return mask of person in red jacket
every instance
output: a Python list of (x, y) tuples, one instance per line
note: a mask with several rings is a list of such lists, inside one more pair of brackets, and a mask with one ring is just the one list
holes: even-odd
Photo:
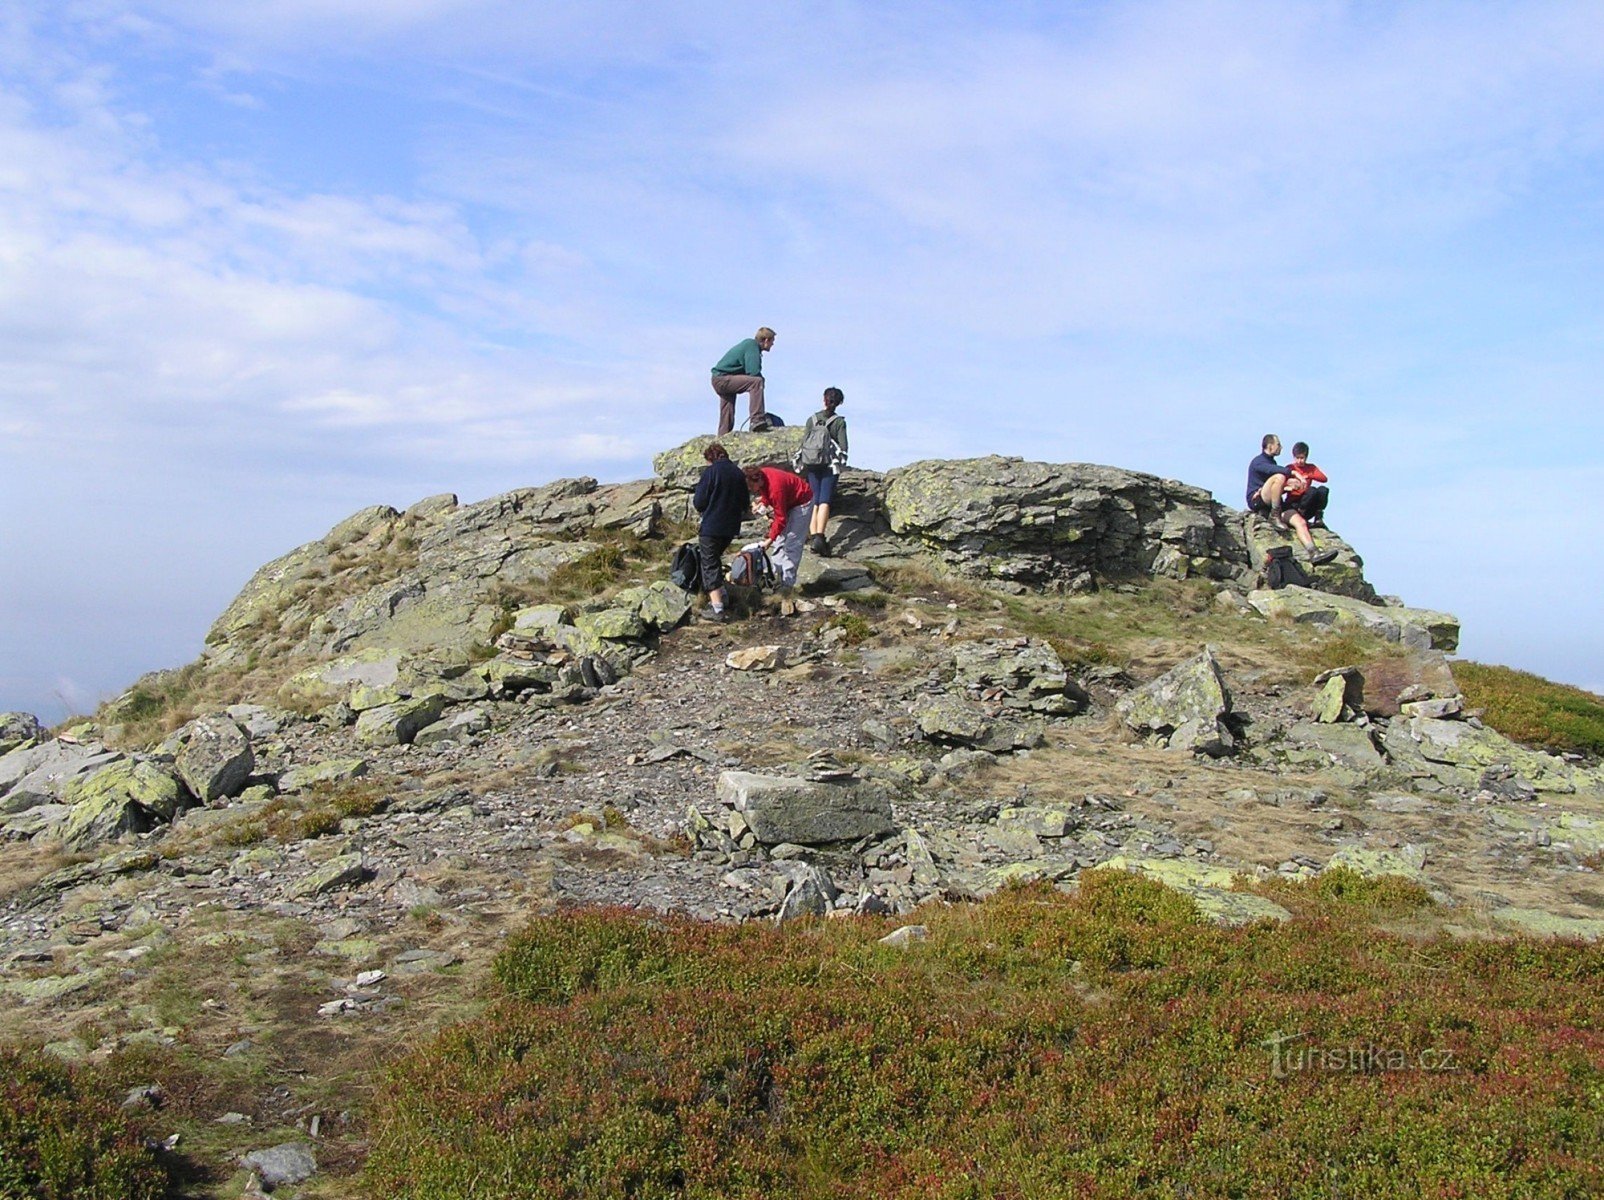
[(1284, 492), (1287, 506), (1302, 514), (1310, 527), (1324, 527), (1323, 514), (1329, 499), (1329, 489), (1323, 485), (1329, 481), (1323, 470), (1308, 461), (1309, 445), (1301, 441), (1294, 444), (1292, 451), (1292, 460), (1288, 467), (1288, 479)]
[(796, 474), (779, 467), (745, 467), (744, 473), (756, 512), (773, 514), (763, 545), (770, 555), (782, 588), (789, 588), (795, 584), (813, 507), (813, 493), (808, 483)]

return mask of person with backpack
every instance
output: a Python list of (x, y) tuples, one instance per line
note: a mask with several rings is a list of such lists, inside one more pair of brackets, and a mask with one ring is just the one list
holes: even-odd
[(1283, 494), (1285, 504), (1301, 513), (1310, 528), (1324, 527), (1323, 515), (1329, 500), (1329, 489), (1325, 485), (1329, 477), (1319, 468), (1308, 461), (1309, 445), (1300, 441), (1293, 444), (1291, 462), (1288, 466), (1288, 477)]
[(793, 472), (771, 467), (746, 467), (744, 473), (754, 508), (761, 513), (773, 514), (763, 545), (773, 562), (780, 586), (787, 589), (795, 584), (813, 507), (814, 495), (808, 483)]
[(814, 504), (806, 547), (825, 558), (830, 554), (826, 531), (837, 480), (846, 462), (848, 449), (846, 420), (836, 412), (844, 401), (844, 394), (838, 387), (824, 389), (821, 410), (810, 416), (804, 425), (801, 445), (792, 462), (796, 471), (803, 476), (813, 492)]
[(749, 394), (749, 421), (752, 432), (766, 431), (770, 426), (765, 406), (764, 383), (762, 372), (762, 354), (772, 349), (776, 336), (775, 331), (765, 326), (758, 329), (755, 335), (736, 344), (712, 367), (711, 383), (720, 403), (717, 436), (721, 437), (734, 429), (735, 397), (743, 392)]
[(1275, 456), (1281, 451), (1281, 442), (1276, 434), (1265, 434), (1261, 442), (1261, 453), (1250, 462), (1247, 481), (1246, 506), (1250, 512), (1266, 516), (1275, 528), (1284, 532), (1292, 531), (1304, 548), (1310, 565), (1317, 566), (1331, 561), (1337, 557), (1336, 549), (1318, 550), (1302, 513), (1286, 505), (1284, 495), (1290, 471), (1276, 463)]
[(703, 457), (706, 462), (693, 495), (693, 507), (702, 514), (699, 526), (698, 549), (701, 566), (701, 588), (708, 594), (710, 607), (701, 615), (703, 619), (718, 623), (727, 622), (722, 555), (737, 535), (749, 512), (751, 497), (745, 474), (729, 457), (725, 448), (715, 440), (704, 451)]

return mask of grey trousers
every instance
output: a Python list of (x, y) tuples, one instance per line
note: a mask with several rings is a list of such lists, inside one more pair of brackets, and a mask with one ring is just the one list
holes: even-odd
[(735, 398), (740, 393), (749, 393), (749, 419), (765, 414), (764, 381), (763, 377), (740, 374), (728, 375), (713, 374), (711, 378), (712, 386), (720, 401), (719, 418), (717, 433), (720, 437), (734, 429)]

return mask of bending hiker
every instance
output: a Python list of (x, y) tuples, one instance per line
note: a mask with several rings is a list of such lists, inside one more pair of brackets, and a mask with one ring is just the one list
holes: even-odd
[(765, 326), (758, 329), (755, 335), (736, 344), (712, 368), (712, 387), (719, 398), (719, 419), (717, 437), (732, 432), (734, 425), (735, 397), (742, 393), (749, 393), (749, 420), (751, 429), (756, 433), (769, 427), (765, 406), (762, 354), (773, 348), (776, 332)]
[(797, 471), (803, 475), (813, 493), (814, 503), (806, 548), (826, 558), (831, 552), (825, 536), (837, 480), (846, 462), (848, 449), (846, 421), (836, 412), (844, 400), (844, 394), (839, 388), (831, 387), (824, 390), (821, 410), (809, 417), (803, 428), (802, 442), (793, 462)]
[(1302, 513), (1285, 505), (1285, 491), (1289, 475), (1288, 469), (1277, 464), (1275, 457), (1281, 450), (1280, 439), (1274, 434), (1266, 434), (1261, 442), (1261, 453), (1251, 461), (1248, 470), (1246, 499), (1248, 511), (1266, 516), (1277, 530), (1293, 532), (1304, 547), (1311, 565), (1320, 565), (1338, 557), (1335, 549), (1317, 550)]
[(720, 623), (726, 622), (723, 561), (722, 555), (738, 533), (750, 507), (750, 494), (745, 475), (729, 458), (726, 449), (715, 441), (704, 450), (704, 458), (708, 465), (703, 469), (693, 496), (693, 505), (701, 515), (698, 543), (703, 585), (709, 597), (710, 608), (702, 614), (704, 619)]
[(794, 473), (775, 467), (747, 467), (743, 473), (757, 511), (773, 513), (764, 544), (771, 557), (782, 589), (795, 585), (813, 506), (813, 493), (808, 483)]
[(1309, 450), (1308, 443), (1295, 442), (1292, 448), (1292, 461), (1288, 465), (1289, 476), (1284, 491), (1285, 502), (1302, 514), (1310, 527), (1324, 527), (1323, 515), (1329, 499), (1329, 489), (1323, 485), (1329, 481), (1322, 469), (1307, 461)]

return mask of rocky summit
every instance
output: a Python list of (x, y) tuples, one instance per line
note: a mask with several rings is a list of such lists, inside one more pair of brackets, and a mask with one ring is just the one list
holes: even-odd
[[(29, 714), (0, 714), (0, 1007), (13, 1027), (73, 1058), (138, 1039), (211, 1038), (219, 1055), (258, 1055), (272, 1013), (323, 1033), (279, 1052), (275, 1068), (306, 1069), (349, 1022), (392, 1020), (531, 913), (563, 904), (613, 904), (724, 921), (785, 921), (966, 902), (1029, 879), (1069, 889), (1089, 869), (1136, 871), (1172, 885), (1222, 923), (1284, 916), (1240, 881), (1348, 869), (1406, 876), (1429, 887), (1454, 930), (1604, 934), (1604, 772), (1594, 763), (1517, 744), (1485, 724), (1460, 696), (1448, 657), (1459, 641), (1456, 619), (1377, 595), (1353, 546), (1320, 529), (1336, 560), (1313, 570), (1314, 588), (1264, 589), (1259, 566), (1285, 535), (1187, 484), (1109, 467), (988, 457), (845, 473), (826, 556), (806, 555), (794, 599), (737, 592), (729, 625), (695, 624), (693, 598), (665, 579), (672, 547), (695, 533), (689, 501), (708, 437), (658, 455), (654, 479), (617, 485), (570, 478), (463, 506), (451, 495), (363, 511), (257, 571), (213, 625), (197, 662), (143, 678), (94, 717), (49, 733)], [(215, 956), (215, 994), (160, 997), (159, 981), (183, 955)], [(741, 464), (788, 462), (799, 429), (723, 438)], [(262, 1144), (250, 1171), (315, 1171), (311, 1154)], [(277, 1125), (311, 1120), (280, 1106)]]

